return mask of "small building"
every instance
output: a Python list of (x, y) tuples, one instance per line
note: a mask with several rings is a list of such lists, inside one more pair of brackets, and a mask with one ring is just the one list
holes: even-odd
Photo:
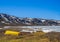
[(6, 30), (4, 34), (6, 35), (10, 35), (17, 36), (21, 33), (20, 32), (8, 30)]

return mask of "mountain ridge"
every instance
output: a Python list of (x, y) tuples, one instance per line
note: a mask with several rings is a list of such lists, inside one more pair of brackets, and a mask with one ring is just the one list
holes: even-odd
[(20, 18), (15, 16), (7, 15), (9, 14), (0, 13), (0, 26), (60, 26), (60, 20), (47, 19), (37, 18), (26, 18), (28, 17), (24, 18)]

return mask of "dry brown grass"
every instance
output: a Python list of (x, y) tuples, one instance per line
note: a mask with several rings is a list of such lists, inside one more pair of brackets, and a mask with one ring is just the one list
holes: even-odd
[[(58, 37), (60, 33), (58, 33), (58, 34), (54, 32), (55, 33), (50, 32), (52, 33), (45, 33), (41, 31), (42, 32), (31, 33), (33, 34), (26, 35), (14, 36), (0, 36), (0, 42), (60, 42), (59, 38), (60, 38), (60, 37), (59, 37)], [(58, 36), (55, 36), (56, 35)]]

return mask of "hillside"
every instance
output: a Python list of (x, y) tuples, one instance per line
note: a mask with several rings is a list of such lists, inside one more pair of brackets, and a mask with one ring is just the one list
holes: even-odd
[(16, 26), (14, 25), (19, 26), (17, 25), (22, 26), (60, 26), (60, 20), (56, 20), (48, 19), (34, 18), (20, 18), (15, 16), (7, 15), (9, 14), (0, 13), (0, 26), (7, 26), (5, 25), (9, 26), (7, 25), (12, 26)]

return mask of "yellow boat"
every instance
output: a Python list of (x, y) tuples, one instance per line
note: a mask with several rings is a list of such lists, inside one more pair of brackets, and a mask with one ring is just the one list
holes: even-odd
[(20, 32), (8, 30), (6, 30), (4, 34), (7, 35), (13, 35), (17, 36), (21, 33)]

